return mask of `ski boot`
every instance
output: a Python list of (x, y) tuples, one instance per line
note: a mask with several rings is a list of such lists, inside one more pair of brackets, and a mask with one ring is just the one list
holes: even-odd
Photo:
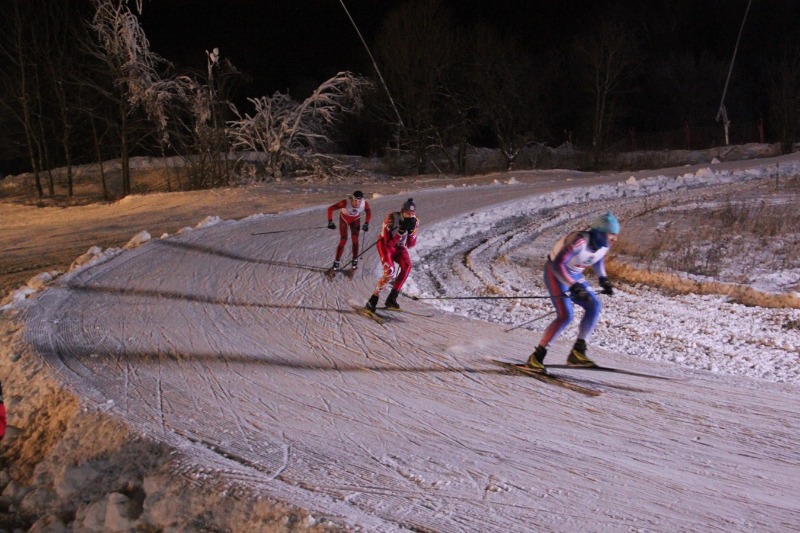
[(351, 270), (357, 270), (358, 266), (358, 261), (357, 259), (353, 259), (351, 263)]
[(339, 260), (335, 260), (333, 263), (332, 269), (337, 272), (340, 268), (340, 262)]
[(567, 363), (573, 366), (590, 367), (597, 366), (595, 362), (586, 356), (586, 344), (584, 339), (578, 339), (575, 343), (567, 359)]
[(543, 361), (545, 357), (547, 352), (546, 348), (541, 346), (537, 346), (536, 350), (530, 355), (526, 363), (527, 367), (532, 370), (543, 374), (547, 372)]
[(375, 294), (373, 294), (369, 299), (365, 306), (365, 308), (371, 312), (375, 313), (377, 306), (379, 297)]
[(397, 298), (399, 294), (397, 290), (392, 289), (390, 293), (385, 302), (385, 306), (387, 309), (400, 310), (400, 307), (397, 301)]

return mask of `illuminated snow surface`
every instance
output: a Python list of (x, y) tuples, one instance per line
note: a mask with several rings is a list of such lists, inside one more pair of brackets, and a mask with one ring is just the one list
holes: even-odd
[[(218, 488), (221, 495), (239, 491), (270, 497), (307, 509), (311, 516), (365, 531), (783, 531), (800, 529), (800, 441), (798, 352), (800, 348), (800, 310), (745, 307), (716, 296), (666, 296), (651, 288), (622, 285), (605, 304), (589, 353), (601, 364), (626, 369), (638, 375), (558, 368), (553, 371), (588, 389), (585, 394), (505, 372), (490, 359), (525, 360), (551, 317), (548, 300), (399, 300), (408, 313), (387, 314), (383, 326), (358, 314), (381, 272), (374, 248), (364, 256), (356, 276), (325, 280), (335, 241), (328, 230), (251, 234), (319, 225), (324, 206), (230, 222), (209, 217), (195, 228), (162, 239), (139, 233), (128, 250), (92, 250), (75, 267), (35, 295), (21, 294), (10, 304), (27, 308), (25, 336), (71, 391), (184, 454), (183, 473)], [(652, 195), (690, 196), (704, 187), (800, 174), (799, 158), (783, 158), (779, 162), (744, 161), (736, 165), (711, 165), (687, 174), (636, 173), (627, 178), (576, 174), (577, 178), (435, 189), (371, 199), (374, 229), (362, 236), (366, 247), (374, 242), (381, 217), (413, 194), (422, 222), (406, 296), (544, 295), (540, 271), (546, 253), (561, 233), (582, 227), (606, 208), (624, 214)], [(550, 350), (546, 363), (561, 365), (576, 332), (573, 325)]]

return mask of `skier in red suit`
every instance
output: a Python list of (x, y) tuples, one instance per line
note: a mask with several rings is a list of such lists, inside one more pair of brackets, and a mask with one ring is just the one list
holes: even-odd
[(383, 267), (383, 274), (365, 307), (371, 311), (375, 312), (381, 291), (392, 281), (392, 289), (385, 302), (386, 309), (400, 309), (397, 298), (412, 268), (412, 264), (407, 249), (415, 247), (419, 224), (413, 199), (409, 198), (402, 206), (400, 211), (389, 213), (384, 219), (380, 235), (377, 242), (377, 247)]
[[(341, 258), (348, 238), (348, 229), (352, 236), (352, 259), (351, 266), (352, 270), (357, 270), (359, 250), (359, 230), (368, 231), (371, 218), (371, 212), (369, 204), (365, 199), (362, 191), (358, 190), (347, 198), (328, 207), (327, 211), (328, 229), (336, 229), (336, 225), (333, 221), (333, 214), (336, 209), (340, 209), (339, 223), (340, 239), (337, 246), (334, 262), (332, 266), (333, 270), (339, 270)], [(365, 223), (361, 225), (361, 213), (365, 213)]]

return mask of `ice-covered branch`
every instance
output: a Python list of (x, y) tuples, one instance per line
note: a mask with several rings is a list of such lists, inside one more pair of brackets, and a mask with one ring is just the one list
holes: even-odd
[(362, 104), (360, 96), (364, 80), (343, 71), (322, 84), (303, 102), (298, 103), (285, 94), (277, 92), (271, 97), (264, 97), (248, 100), (255, 108), (254, 114), (242, 116), (236, 107), (231, 107), (238, 119), (229, 123), (234, 149), (252, 151), (265, 154), (268, 171), (274, 176), (280, 176), (281, 169), (306, 167), (319, 156), (317, 152), (322, 144), (330, 141), (326, 130), (340, 114), (357, 111)]

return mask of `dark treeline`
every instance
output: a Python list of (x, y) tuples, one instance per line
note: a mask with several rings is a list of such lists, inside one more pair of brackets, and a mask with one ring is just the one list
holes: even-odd
[[(222, 40), (222, 59), (209, 52), (214, 42), (187, 50), (199, 32), (190, 26), (171, 32), (164, 22), (180, 7), (187, 15), (175, 24), (192, 24), (192, 1), (146, 2), (143, 15), (125, 0), (5, 0), (0, 15), (0, 173), (34, 172), (39, 195), (53, 195), (52, 168), (119, 158), (125, 164), (132, 155), (191, 157), (193, 169), (175, 188), (207, 187), (225, 183), (230, 171), (228, 159), (205, 155), (228, 151), (233, 145), (224, 130), (241, 113), (252, 113), (252, 100), (282, 90), (301, 100), (339, 71), (357, 71), (372, 81), (362, 96), (363, 104), (339, 121), (326, 150), (362, 155), (383, 155), (397, 150), (414, 155), (416, 172), (427, 172), (433, 155), (447, 155), (454, 170), (464, 172), (468, 146), (499, 148), (510, 168), (522, 148), (536, 144), (558, 146), (568, 142), (590, 154), (589, 166), (601, 168), (606, 153), (625, 150), (702, 149), (727, 143), (778, 142), (789, 152), (800, 131), (800, 42), (795, 26), (800, 17), (800, 0), (751, 3), (732, 69), (734, 49), (749, 0), (690, 0), (581, 2), (570, 0), (543, 3), (514, 1), (472, 2), (421, 0), (388, 3), (382, 12), (369, 0), (346, 1), (354, 16), (380, 17), (363, 31), (383, 78), (379, 78), (338, 2), (313, 2), (328, 33), (295, 36), (295, 47), (324, 36), (348, 39), (347, 56), (304, 53), (317, 59), (307, 66), (280, 61), (287, 53), (266, 42), (239, 63), (234, 43)], [(248, 12), (240, 1), (214, 6), (213, 17), (226, 21), (228, 35), (245, 35), (256, 25), (285, 39), (291, 34)], [(238, 18), (230, 18), (230, 6), (238, 7)], [(147, 48), (150, 27), (153, 32), (152, 50)], [(270, 78), (271, 64), (282, 77)]]

